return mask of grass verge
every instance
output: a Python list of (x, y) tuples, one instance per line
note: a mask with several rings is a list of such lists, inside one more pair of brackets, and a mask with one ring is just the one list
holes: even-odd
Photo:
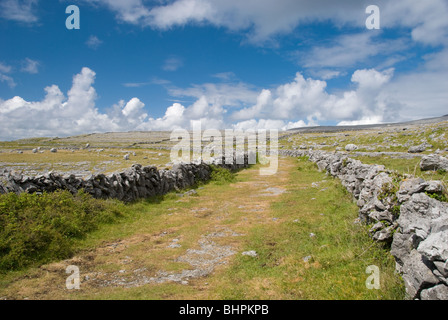
[[(258, 257), (238, 256), (221, 281), (221, 299), (403, 299), (404, 295), (402, 281), (395, 273), (395, 262), (390, 253), (369, 237), (366, 227), (354, 222), (357, 215), (358, 209), (345, 189), (335, 180), (316, 170), (313, 164), (299, 158), (299, 168), (291, 174), (288, 192), (272, 205), (272, 216), (280, 222), (275, 224), (261, 225), (250, 232), (244, 246), (246, 250), (256, 250)], [(367, 277), (366, 268), (372, 265), (378, 266), (380, 273), (380, 290), (367, 289), (366, 284)], [(318, 189), (310, 187), (313, 182), (319, 183)]]

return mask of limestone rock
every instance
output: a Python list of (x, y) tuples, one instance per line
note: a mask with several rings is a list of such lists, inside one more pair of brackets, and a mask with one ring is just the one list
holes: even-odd
[(358, 147), (358, 146), (354, 144), (348, 144), (345, 146), (345, 150), (348, 151), (353, 151), (359, 148)]
[(403, 274), (402, 277), (403, 278), (407, 294), (410, 299), (414, 299), (417, 298), (420, 291), (424, 289), (435, 285), (439, 283), (439, 281), (436, 276), (432, 273), (431, 269), (428, 267), (420, 253), (415, 250), (414, 249), (406, 259), (402, 269)]
[(259, 255), (255, 252), (257, 251), (252, 250), (250, 251), (249, 251), (242, 252), (242, 255), (244, 255), (252, 257), (256, 257)]
[(448, 300), (448, 286), (441, 284), (434, 287), (422, 290), (421, 295), (421, 300)]
[(420, 253), (430, 260), (433, 261), (444, 261), (448, 260), (448, 224), (447, 226), (447, 230), (442, 232), (432, 233), (423, 241), (419, 245), (417, 249)]
[(431, 170), (444, 170), (448, 171), (448, 159), (442, 156), (435, 154), (431, 154), (423, 157), (420, 163), (420, 167), (422, 171)]

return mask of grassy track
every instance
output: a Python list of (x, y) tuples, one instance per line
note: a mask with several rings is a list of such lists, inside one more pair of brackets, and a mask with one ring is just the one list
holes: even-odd
[[(292, 158), (280, 158), (278, 174), (270, 176), (259, 176), (257, 166), (237, 173), (235, 181), (226, 183), (209, 183), (197, 189), (197, 195), (180, 197), (174, 194), (128, 205), (119, 223), (103, 226), (75, 244), (78, 252), (73, 258), (25, 270), (0, 275), (0, 297), (40, 299), (402, 299), (404, 291), (399, 278), (394, 274), (394, 262), (390, 254), (371, 241), (364, 226), (354, 223), (357, 216), (357, 208), (339, 182), (318, 171), (313, 163)], [(67, 275), (65, 271), (68, 265), (79, 266), (81, 278), (81, 290), (67, 290), (65, 286)], [(381, 289), (367, 290), (365, 283), (368, 276), (365, 271), (370, 264), (380, 268)], [(252, 249), (258, 254), (254, 257), (241, 254)]]

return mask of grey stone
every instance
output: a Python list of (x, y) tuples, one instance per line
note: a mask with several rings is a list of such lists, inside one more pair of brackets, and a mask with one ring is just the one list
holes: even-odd
[(388, 242), (392, 241), (393, 237), (393, 232), (395, 229), (396, 228), (392, 225), (376, 232), (375, 233), (372, 237), (375, 240), (379, 242)]
[(442, 156), (435, 154), (431, 154), (423, 157), (420, 163), (420, 167), (422, 171), (431, 170), (440, 170), (440, 169), (448, 171), (448, 159)]
[(402, 266), (412, 250), (414, 250), (417, 246), (417, 238), (415, 234), (404, 234), (397, 231), (393, 236), (393, 240), (391, 246), (391, 253), (397, 261), (399, 266)]
[(345, 150), (348, 151), (353, 151), (359, 148), (358, 147), (358, 146), (354, 144), (348, 144), (345, 146)]
[(421, 295), (421, 300), (448, 300), (448, 286), (442, 284), (426, 289), (422, 290)]
[(400, 210), (400, 215), (397, 221), (398, 221), (403, 233), (415, 233), (422, 241), (430, 234), (432, 220), (436, 219), (445, 214), (446, 210), (445, 205), (423, 193), (417, 193), (412, 195), (409, 200), (401, 205)]
[(425, 191), (431, 193), (438, 193), (440, 194), (446, 192), (446, 189), (444, 185), (441, 181), (436, 181), (430, 180), (432, 181), (427, 181), (425, 187)]
[(390, 223), (394, 222), (394, 218), (392, 214), (388, 211), (387, 210), (383, 211), (378, 211), (374, 210), (368, 215), (371, 220), (376, 221), (386, 221)]
[(433, 262), (436, 268), (440, 273), (443, 277), (448, 278), (448, 260), (443, 262), (441, 261), (435, 261)]
[(411, 196), (415, 193), (422, 192), (426, 186), (422, 183), (426, 182), (421, 178), (413, 178), (411, 179), (405, 179), (400, 182), (400, 186), (399, 190), (397, 194), (398, 200), (401, 202), (403, 202), (410, 199), (410, 195)]
[(249, 251), (242, 252), (242, 255), (244, 255), (252, 257), (256, 257), (259, 255), (255, 252), (257, 251), (252, 250), (250, 251)]
[(415, 146), (410, 147), (408, 150), (409, 153), (420, 153), (425, 151), (426, 149), (426, 145), (422, 144), (421, 145)]
[(305, 263), (310, 261), (312, 258), (312, 256), (307, 256), (303, 258), (303, 262), (305, 262)]
[(425, 264), (423, 258), (420, 253), (413, 249), (406, 259), (402, 268), (402, 277), (404, 281), (406, 292), (409, 298), (413, 299), (417, 298), (420, 291), (427, 288), (435, 285), (439, 283), (439, 281), (436, 276), (432, 273), (431, 269)]
[(50, 152), (55, 153), (57, 153), (57, 149), (56, 148), (52, 148), (51, 147)]
[(378, 222), (376, 223), (371, 227), (369, 231), (371, 234), (375, 234), (378, 231), (384, 228), (385, 227), (383, 223), (382, 222)]
[(433, 261), (444, 261), (448, 260), (448, 230), (444, 232), (431, 233), (424, 241), (422, 241), (419, 245), (417, 249), (420, 253), (430, 260)]

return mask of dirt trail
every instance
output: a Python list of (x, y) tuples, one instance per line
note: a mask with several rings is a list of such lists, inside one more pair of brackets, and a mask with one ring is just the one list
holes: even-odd
[[(293, 158), (280, 158), (278, 174), (267, 176), (260, 176), (257, 168), (251, 168), (238, 173), (240, 181), (230, 185), (206, 185), (198, 191), (199, 197), (184, 196), (173, 202), (168, 214), (159, 215), (158, 219), (163, 219), (164, 227), (158, 230), (144, 225), (131, 236), (103, 244), (93, 249), (85, 251), (70, 259), (42, 266), (38, 269), (34, 269), (9, 285), (6, 298), (21, 299), (62, 299), (107, 297), (107, 293), (126, 288), (141, 288), (145, 290), (151, 287), (166, 284), (188, 287), (195, 297), (207, 297), (207, 278), (213, 276), (224, 269), (236, 255), (241, 254), (245, 236), (251, 229), (261, 224), (271, 224), (280, 222), (278, 218), (271, 216), (270, 205), (287, 190), (291, 170), (296, 167)], [(69, 265), (76, 265), (80, 269), (81, 290), (68, 290), (65, 285), (68, 275), (64, 272)], [(174, 299), (179, 297), (169, 296)]]

